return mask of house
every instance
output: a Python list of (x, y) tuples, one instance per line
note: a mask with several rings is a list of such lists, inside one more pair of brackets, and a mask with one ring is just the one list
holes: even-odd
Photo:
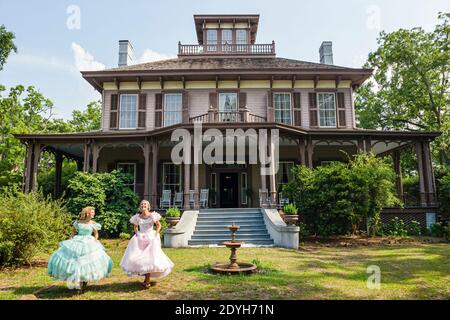
[[(40, 154), (45, 151), (55, 154), (56, 171), (55, 194), (60, 194), (62, 158), (66, 157), (77, 161), (80, 171), (102, 172), (121, 169), (134, 176), (133, 190), (157, 207), (163, 190), (183, 193), (185, 210), (199, 208), (200, 189), (209, 189), (209, 206), (217, 208), (272, 207), (278, 203), (280, 186), (289, 180), (290, 168), (297, 163), (312, 167), (323, 165), (331, 161), (346, 161), (346, 154), (353, 155), (359, 152), (373, 152), (377, 155), (392, 155), (397, 179), (397, 193), (403, 199), (400, 159), (402, 150), (413, 148), (416, 152), (420, 186), (420, 203), (406, 203), (406, 208), (385, 208), (384, 217), (402, 214), (406, 220), (413, 219), (429, 224), (436, 211), (435, 184), (430, 153), (430, 142), (440, 134), (433, 132), (396, 132), (359, 129), (355, 120), (354, 91), (371, 76), (373, 70), (336, 66), (333, 62), (332, 42), (324, 41), (319, 50), (320, 61), (316, 63), (277, 57), (275, 42), (261, 44), (257, 43), (259, 15), (194, 15), (194, 21), (198, 44), (178, 44), (178, 58), (140, 64), (132, 64), (133, 48), (129, 41), (119, 41), (119, 67), (107, 70), (82, 72), (83, 78), (102, 94), (102, 127), (100, 131), (71, 134), (37, 134), (16, 136), (27, 145), (25, 184), (26, 191), (36, 188), (36, 176)], [(171, 152), (176, 142), (170, 140), (175, 129), (185, 129), (192, 134), (197, 124), (202, 124), (202, 133), (210, 129), (223, 134), (228, 129), (254, 129), (259, 136), (261, 129), (279, 133), (279, 170), (268, 175), (260, 175), (260, 164), (250, 164), (251, 153), (246, 149), (244, 158), (210, 164), (176, 164), (171, 159)]]

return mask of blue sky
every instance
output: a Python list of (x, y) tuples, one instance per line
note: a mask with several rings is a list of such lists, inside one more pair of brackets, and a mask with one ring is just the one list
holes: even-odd
[[(129, 39), (133, 44), (135, 61), (149, 61), (176, 55), (177, 43), (196, 43), (192, 14), (202, 13), (257, 13), (261, 14), (257, 39), (257, 43), (269, 43), (275, 39), (278, 56), (309, 61), (318, 62), (318, 48), (323, 40), (333, 40), (334, 64), (352, 67), (360, 67), (370, 51), (376, 49), (376, 38), (381, 30), (390, 31), (421, 26), (428, 30), (433, 29), (439, 11), (450, 12), (450, 0), (387, 0), (383, 1), (349, 0), (334, 1), (330, 0), (289, 1), (283, 0), (234, 0), (220, 1), (216, 0), (114, 1), (99, 0), (83, 1), (46, 0), (34, 1), (17, 0), (13, 1), (0, 0), (0, 23), (16, 34), (16, 42), (19, 52), (11, 56), (0, 76), (0, 83), (8, 87), (19, 84), (33, 85), (54, 102), (56, 117), (68, 118), (74, 109), (84, 109), (88, 102), (99, 99), (100, 95), (81, 78), (78, 70), (117, 67), (118, 39)], [(78, 26), (72, 23), (73, 5), (80, 10), (79, 29), (66, 26)]]

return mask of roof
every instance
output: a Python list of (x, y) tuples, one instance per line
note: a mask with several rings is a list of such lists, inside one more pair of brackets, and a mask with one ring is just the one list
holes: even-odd
[(233, 70), (249, 70), (253, 69), (264, 70), (270, 70), (279, 69), (286, 70), (299, 69), (324, 70), (367, 71), (371, 72), (371, 69), (356, 69), (333, 65), (323, 64), (304, 61), (277, 57), (254, 57), (250, 58), (230, 57), (198, 57), (194, 58), (180, 57), (181, 58), (170, 59), (126, 66), (103, 70), (91, 73), (102, 73), (128, 71), (160, 71), (177, 70), (181, 71), (188, 70), (216, 70), (220, 69)]

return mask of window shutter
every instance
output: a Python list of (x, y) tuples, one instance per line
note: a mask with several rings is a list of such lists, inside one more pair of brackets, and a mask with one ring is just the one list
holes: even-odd
[(110, 129), (118, 129), (119, 110), (118, 103), (118, 94), (112, 94), (110, 98)]
[(145, 94), (140, 94), (139, 96), (139, 100), (138, 119), (138, 128), (141, 129), (145, 129), (146, 127), (146, 117), (147, 99), (147, 95)]
[(345, 97), (343, 92), (338, 92), (337, 95), (337, 111), (338, 123), (338, 127), (346, 127), (346, 123), (345, 104)]
[(294, 125), (297, 126), (301, 126), (301, 93), (299, 92), (294, 92), (293, 94), (294, 106), (293, 110), (294, 116)]
[(216, 112), (217, 110), (217, 102), (218, 104), (217, 98), (218, 100), (217, 92), (210, 92), (209, 95), (209, 101), (210, 107), (211, 105)]
[(188, 123), (189, 121), (189, 93), (186, 91), (184, 91), (182, 95), (182, 122), (184, 123)]
[(317, 97), (315, 92), (310, 92), (309, 95), (309, 113), (310, 123), (310, 127), (318, 127), (318, 118)]
[(159, 128), (162, 127), (162, 113), (163, 105), (162, 107), (163, 101), (163, 96), (161, 93), (157, 93), (156, 95), (155, 93), (155, 128)]
[(244, 108), (247, 104), (247, 96), (246, 92), (239, 92), (239, 109), (240, 109)]
[(275, 120), (274, 108), (273, 103), (273, 92), (270, 90), (269, 89), (268, 96), (267, 113), (267, 121), (270, 122), (274, 122)]

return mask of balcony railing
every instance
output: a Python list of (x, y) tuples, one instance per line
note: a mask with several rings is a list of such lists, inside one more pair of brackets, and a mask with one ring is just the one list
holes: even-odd
[(231, 123), (254, 122), (266, 122), (266, 118), (258, 115), (252, 114), (246, 111), (229, 112), (225, 112), (209, 111), (209, 112), (198, 116), (192, 117), (189, 120), (190, 123), (225, 123), (229, 122)]
[(184, 45), (180, 43), (178, 45), (178, 56), (199, 55), (275, 55), (275, 41), (270, 44), (219, 44), (211, 45), (213, 44), (203, 45)]

